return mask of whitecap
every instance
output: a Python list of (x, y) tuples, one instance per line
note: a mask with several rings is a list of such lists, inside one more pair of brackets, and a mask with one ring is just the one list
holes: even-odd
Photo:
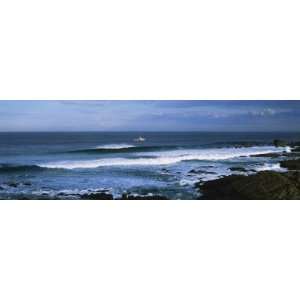
[(272, 164), (270, 163), (266, 163), (260, 166), (255, 167), (254, 169), (259, 172), (260, 171), (284, 171), (287, 169), (281, 168), (279, 163)]
[[(283, 152), (285, 148), (281, 148), (269, 146), (258, 147), (232, 148), (195, 149), (178, 150), (150, 153), (151, 157), (146, 157), (140, 158), (137, 156), (134, 158), (123, 158), (125, 157), (107, 158), (90, 160), (70, 161), (63, 161), (39, 164), (40, 167), (53, 168), (73, 169), (82, 168), (95, 168), (103, 166), (126, 166), (149, 165), (169, 165), (184, 161), (198, 160), (203, 161), (213, 161), (224, 160), (241, 157), (248, 157), (253, 155), (279, 152)], [(157, 157), (152, 157), (154, 153)]]
[(95, 148), (96, 149), (103, 149), (108, 150), (112, 149), (113, 150), (123, 149), (132, 148), (136, 146), (129, 144), (106, 144), (104, 145), (100, 145)]

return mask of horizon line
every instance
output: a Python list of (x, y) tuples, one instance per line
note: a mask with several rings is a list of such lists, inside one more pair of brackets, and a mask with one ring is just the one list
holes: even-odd
[(289, 131), (285, 130), (271, 130), (273, 131), (267, 130), (265, 131), (261, 130), (255, 131), (243, 130), (232, 131), (205, 130), (161, 130), (157, 131), (143, 130), (123, 130), (119, 131), (115, 130), (111, 131), (112, 130), (102, 131), (94, 130), (72, 131), (74, 130), (68, 131), (62, 130), (54, 131), (48, 130), (50, 131), (40, 131), (34, 130), (32, 131), (0, 131), (0, 133), (132, 133), (155, 133), (164, 132), (168, 133), (172, 132), (177, 133), (183, 133), (187, 132), (192, 133), (300, 133), (300, 130), (295, 131), (293, 130)]

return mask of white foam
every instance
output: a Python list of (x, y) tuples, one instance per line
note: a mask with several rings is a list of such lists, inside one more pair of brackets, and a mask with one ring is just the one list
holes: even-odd
[(191, 179), (182, 179), (179, 181), (179, 185), (184, 186), (192, 186), (199, 181), (198, 178), (195, 178)]
[(284, 171), (285, 169), (280, 167), (280, 164), (278, 163), (273, 164), (269, 163), (266, 163), (261, 166), (255, 167), (254, 169), (259, 172), (260, 171)]
[(107, 144), (103, 145), (100, 145), (95, 148), (98, 149), (108, 149), (106, 150), (113, 149), (111, 150), (123, 149), (135, 147), (134, 145), (128, 144)]
[(291, 153), (291, 147), (290, 146), (286, 146), (285, 149), (286, 154), (287, 153)]
[(155, 153), (158, 157), (140, 158), (139, 157), (133, 158), (108, 158), (93, 160), (71, 161), (64, 161), (40, 164), (39, 167), (54, 168), (74, 169), (81, 168), (95, 168), (103, 166), (125, 166), (148, 165), (165, 165), (174, 164), (183, 161), (195, 160), (212, 161), (223, 160), (241, 157), (242, 156), (248, 157), (252, 155), (263, 154), (278, 152), (283, 152), (286, 148), (282, 148), (270, 146), (264, 146), (260, 147), (230, 148), (222, 148), (191, 150), (179, 150), (160, 152)]

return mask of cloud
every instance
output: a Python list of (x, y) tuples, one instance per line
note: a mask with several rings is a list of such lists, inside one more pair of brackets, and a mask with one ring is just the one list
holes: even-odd
[(101, 130), (105, 131), (116, 130), (195, 130), (226, 130), (244, 128), (254, 129), (259, 127), (272, 128), (270, 124), (275, 121), (279, 128), (288, 128), (292, 123), (288, 120), (297, 120), (293, 124), (294, 128), (299, 127), (300, 109), (300, 101), (193, 101), (108, 101), (38, 101), (0, 102), (0, 130), (77, 130)]
[(250, 115), (263, 117), (268, 116), (274, 116), (280, 114), (292, 112), (292, 110), (288, 109), (279, 109), (265, 108), (265, 109), (254, 111), (250, 111), (249, 113)]

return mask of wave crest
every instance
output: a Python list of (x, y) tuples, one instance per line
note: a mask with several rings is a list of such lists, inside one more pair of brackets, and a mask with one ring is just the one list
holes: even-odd
[(128, 144), (113, 144), (109, 145), (97, 146), (96, 148), (82, 149), (75, 150), (69, 151), (69, 153), (94, 154), (100, 154), (119, 153), (128, 153), (143, 152), (158, 151), (162, 151), (170, 149), (175, 149), (178, 147), (176, 146), (136, 146)]
[(115, 150), (123, 149), (134, 148), (135, 146), (136, 145), (126, 144), (106, 144), (104, 145), (100, 145), (95, 148), (95, 149), (99, 149), (110, 150), (110, 149)]
[(41, 167), (52, 168), (74, 169), (83, 168), (95, 168), (105, 166), (126, 166), (149, 165), (166, 165), (173, 164), (184, 161), (198, 160), (203, 161), (212, 161), (223, 160), (241, 157), (249, 157), (253, 155), (279, 152), (283, 152), (286, 148), (278, 148), (271, 146), (266, 146), (262, 147), (232, 148), (210, 149), (190, 150), (177, 150), (152, 153), (156, 155), (156, 157), (130, 158), (107, 158), (91, 160), (71, 161), (64, 161), (47, 163), (38, 165)]

